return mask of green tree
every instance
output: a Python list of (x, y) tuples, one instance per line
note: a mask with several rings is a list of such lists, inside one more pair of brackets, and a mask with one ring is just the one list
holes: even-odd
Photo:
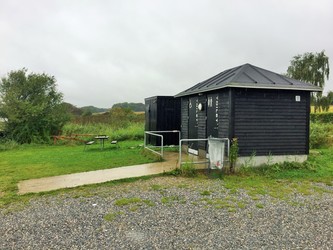
[(330, 107), (331, 104), (332, 106), (333, 100), (333, 92), (329, 91), (331, 92), (328, 92), (326, 96), (322, 96), (319, 101), (320, 103), (319, 102), (320, 107), (323, 111), (328, 112)]
[[(325, 55), (325, 51), (321, 51), (320, 53), (305, 53), (302, 55), (298, 55), (294, 56), (292, 60), (290, 65), (287, 70), (287, 75), (295, 79), (307, 82), (319, 87), (324, 88), (325, 84), (325, 81), (329, 79), (329, 58)], [(322, 95), (320, 92), (316, 94), (312, 95), (312, 102), (315, 107), (315, 113), (320, 107), (321, 99)]]
[(131, 109), (127, 108), (118, 107), (114, 107), (110, 110), (111, 124), (112, 126), (118, 128), (123, 127), (121, 128), (126, 128), (135, 117), (135, 115), (133, 111)]
[(87, 109), (83, 111), (82, 116), (84, 117), (88, 117), (93, 115), (93, 113), (89, 110)]
[(0, 117), (5, 118), (5, 132), (8, 137), (20, 143), (43, 142), (48, 142), (51, 135), (58, 133), (58, 132), (69, 118), (68, 114), (65, 107), (62, 102), (64, 96), (56, 90), (56, 81), (54, 77), (45, 74), (27, 73), (27, 69), (23, 69), (9, 72), (7, 76), (2, 78), (0, 82)]

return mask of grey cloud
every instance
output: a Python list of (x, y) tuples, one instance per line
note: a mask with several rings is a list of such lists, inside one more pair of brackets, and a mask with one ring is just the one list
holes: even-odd
[[(160, 0), (130, 1), (51, 1), (33, 0), (21, 1), (3, 0), (0, 12), (0, 31), (2, 35), (0, 42), (0, 76), (5, 75), (8, 71), (24, 67), (35, 72), (45, 72), (55, 76), (58, 81), (59, 90), (64, 93), (65, 100), (79, 106), (92, 105), (103, 107), (111, 107), (114, 102), (142, 102), (145, 97), (156, 95), (173, 95), (227, 68), (236, 66), (247, 62), (280, 73), (285, 72), (292, 57), (300, 53), (325, 50), (329, 57), (333, 58), (333, 39), (331, 28), (333, 21), (333, 3), (329, 0), (308, 1), (298, 0), (293, 1), (281, 0), (266, 1), (260, 0), (248, 1), (244, 0), (228, 1), (211, 0), (207, 1), (164, 1)], [(333, 83), (331, 79), (326, 85), (326, 90), (333, 90)]]

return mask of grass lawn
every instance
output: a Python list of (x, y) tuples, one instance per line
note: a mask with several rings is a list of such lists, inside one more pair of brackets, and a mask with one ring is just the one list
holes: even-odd
[(314, 169), (303, 168), (299, 166), (301, 168), (288, 168), (288, 164), (284, 169), (283, 164), (279, 166), (272, 166), (253, 168), (249, 169), (249, 174), (253, 176), (264, 176), (273, 180), (280, 179), (300, 181), (304, 180), (317, 182), (330, 183), (333, 181), (333, 147), (329, 147), (331, 148), (310, 150), (310, 154), (308, 160), (309, 165)]
[(284, 169), (272, 166), (254, 168), (250, 168), (246, 171), (242, 171), (237, 175), (226, 176), (223, 178), (225, 187), (234, 192), (241, 189), (248, 193), (254, 200), (259, 195), (269, 195), (281, 199), (290, 199), (289, 195), (296, 192), (306, 195), (317, 193), (324, 193), (328, 192), (326, 188), (321, 188), (313, 183), (323, 183), (329, 186), (333, 186), (333, 146), (332, 148), (312, 150), (309, 157), (308, 161), (315, 169), (295, 169), (291, 168)]
[[(83, 152), (83, 146), (22, 146), (17, 149), (0, 152), (0, 208), (12, 204), (23, 204), (31, 198), (45, 193), (37, 194), (17, 195), (17, 183), (21, 180), (79, 172), (110, 168), (143, 163), (157, 161), (156, 157), (150, 154), (146, 155), (142, 155), (142, 147), (137, 147), (142, 141), (132, 141), (130, 142), (122, 142), (121, 149), (112, 148), (109, 144), (105, 150), (100, 150), (98, 145), (93, 145)], [(236, 193), (242, 190), (255, 200), (262, 195), (269, 195), (278, 199), (283, 199), (292, 202), (292, 194), (296, 192), (306, 195), (331, 192), (326, 188), (322, 188), (315, 183), (323, 183), (330, 186), (333, 186), (333, 146), (332, 148), (312, 150), (309, 159), (309, 163), (315, 167), (314, 169), (300, 168), (301, 169), (287, 168), (279, 168), (279, 166), (262, 168), (250, 168), (235, 175), (223, 175), (220, 184), (231, 191), (229, 193)], [(68, 190), (63, 190), (50, 192), (47, 194), (57, 194), (65, 192), (75, 192), (79, 195), (95, 194), (96, 187), (103, 187), (119, 185), (124, 182), (133, 181), (138, 179), (130, 179), (80, 187)], [(200, 184), (204, 180), (208, 183), (207, 190), (209, 190), (209, 183), (217, 180), (212, 173), (209, 177), (205, 174), (200, 174), (192, 179)]]
[(85, 151), (83, 145), (56, 145), (52, 146), (48, 145), (23, 145), (16, 149), (0, 152), (0, 205), (6, 202), (6, 197), (16, 196), (17, 188), (17, 183), (22, 180), (67, 174), (88, 171), (133, 165), (157, 161), (157, 159), (154, 155), (142, 153), (141, 141), (126, 141), (124, 142), (119, 142), (120, 147), (119, 149), (106, 142), (104, 150), (101, 150), (99, 144), (88, 146)]

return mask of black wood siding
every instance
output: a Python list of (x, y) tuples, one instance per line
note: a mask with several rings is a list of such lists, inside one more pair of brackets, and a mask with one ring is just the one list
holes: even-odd
[[(239, 152), (240, 156), (248, 156), (254, 153), (258, 156), (271, 154), (274, 155), (289, 155), (308, 154), (309, 130), (309, 118), (310, 96), (309, 92), (301, 91), (271, 90), (245, 89), (234, 89), (233, 98), (234, 110), (231, 116), (233, 127), (233, 136), (238, 138), (240, 151)], [(301, 99), (298, 103), (295, 99), (295, 96), (300, 96)]]
[[(209, 93), (217, 93), (219, 97), (218, 110), (219, 119), (218, 132), (218, 136), (221, 138), (229, 138), (230, 126), (230, 93), (229, 89), (222, 90)], [(198, 138), (203, 139), (207, 138), (207, 95), (198, 96), (199, 102), (203, 104), (204, 108), (203, 111), (198, 111)], [(181, 97), (181, 134), (182, 138), (189, 138), (189, 134), (188, 130), (189, 126), (188, 121), (189, 121), (188, 104), (189, 106), (188, 97)], [(206, 149), (208, 143), (204, 141), (199, 141), (199, 149)]]
[(181, 138), (184, 139), (188, 139), (188, 126), (189, 128), (188, 119), (188, 106), (189, 104), (188, 97), (182, 97), (181, 100)]
[[(145, 113), (146, 120), (145, 125), (145, 131), (161, 131), (180, 130), (180, 99), (177, 99), (171, 96), (154, 96), (156, 97), (145, 98), (145, 104), (146, 108)], [(164, 133), (164, 145), (178, 145), (179, 139), (178, 134), (174, 133)], [(161, 141), (159, 137), (152, 136), (148, 136), (148, 143), (155, 145), (160, 145)]]
[[(203, 105), (203, 109), (202, 111), (198, 111), (198, 139), (205, 139), (207, 138), (206, 131), (206, 113), (207, 109), (206, 106), (206, 102), (207, 98), (206, 95), (200, 95), (202, 96), (198, 96), (199, 103), (202, 103)], [(205, 149), (206, 147), (207, 142), (203, 141), (199, 141), (198, 144), (199, 148), (201, 149)]]
[(219, 138), (229, 138), (230, 124), (230, 109), (229, 90), (227, 89), (223, 89), (225, 90), (220, 91), (219, 96), (219, 130), (218, 132)]

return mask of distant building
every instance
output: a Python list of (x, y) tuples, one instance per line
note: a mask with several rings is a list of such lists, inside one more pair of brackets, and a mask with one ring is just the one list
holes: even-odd
[[(161, 131), (180, 130), (180, 99), (177, 99), (172, 96), (153, 96), (145, 99), (145, 131)], [(178, 145), (179, 141), (179, 134), (173, 133), (162, 133), (164, 137), (163, 145)], [(148, 135), (147, 142), (148, 144), (161, 146), (161, 139), (157, 137), (153, 137)]]

